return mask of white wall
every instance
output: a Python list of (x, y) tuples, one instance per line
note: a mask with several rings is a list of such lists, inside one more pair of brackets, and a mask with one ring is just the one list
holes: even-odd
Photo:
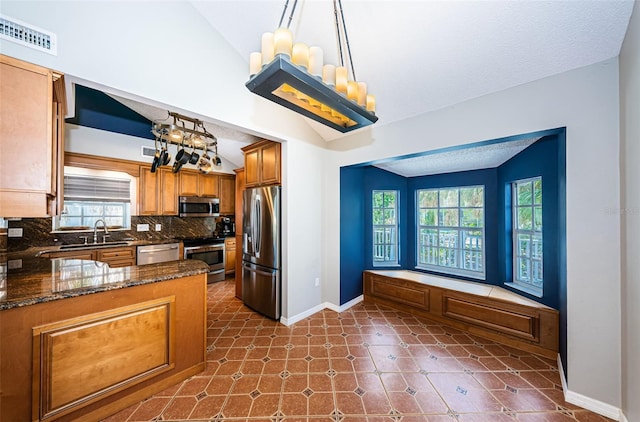
[(619, 408), (621, 399), (620, 384), (620, 216), (615, 210), (619, 207), (619, 112), (617, 59), (604, 62), (489, 95), (394, 124), (373, 128), (334, 142), (324, 169), (327, 179), (325, 186), (325, 220), (335, 224), (326, 225), (323, 239), (325, 254), (323, 262), (325, 279), (333, 283), (325, 299), (339, 304), (339, 225), (339, 170), (341, 166), (405, 154), (565, 126), (567, 130), (567, 261), (568, 283), (568, 383), (570, 390)]
[(637, 261), (640, 256), (640, 169), (638, 163), (640, 156), (640, 4), (636, 1), (634, 10), (620, 56), (621, 136), (621, 164), (622, 190), (621, 213), (623, 222), (622, 231), (622, 394), (622, 408), (628, 421), (640, 421), (640, 268)]
[[(283, 298), (283, 316), (294, 321), (296, 316), (322, 303), (322, 293), (325, 282), (322, 270), (322, 235), (323, 231), (322, 216), (324, 207), (323, 192), (322, 164), (327, 151), (312, 145), (298, 142), (289, 142), (283, 145), (283, 184), (286, 188), (284, 195), (282, 219), (283, 223), (283, 263), (285, 270), (284, 290), (287, 294)], [(320, 286), (315, 287), (315, 278), (320, 278)]]
[(251, 93), (243, 86), (248, 79), (248, 58), (242, 57), (214, 30), (188, 1), (20, 1), (2, 0), (2, 13), (8, 16), (56, 33), (58, 42), (58, 55), (54, 56), (5, 40), (0, 40), (0, 53), (42, 65), (79, 78), (112, 88), (112, 92), (138, 99), (143, 98), (201, 115), (208, 121), (245, 128), (251, 133), (278, 139), (303, 139), (309, 142), (320, 142), (320, 138), (300, 116)]
[[(106, 131), (70, 124), (65, 124), (65, 151), (108, 157), (151, 163), (152, 157), (141, 156), (141, 147), (144, 145), (155, 149), (154, 141)], [(214, 169), (216, 173), (222, 173), (235, 174), (233, 169), (239, 167), (235, 164), (230, 162), (221, 156), (222, 162), (222, 167)], [(169, 151), (174, 158), (178, 147), (174, 145), (169, 145)], [(196, 169), (195, 165), (187, 164), (182, 167), (188, 169)]]

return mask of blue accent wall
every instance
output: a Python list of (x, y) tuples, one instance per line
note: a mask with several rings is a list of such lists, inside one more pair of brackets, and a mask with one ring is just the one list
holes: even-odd
[(82, 126), (148, 139), (154, 139), (151, 129), (152, 122), (148, 119), (124, 105), (118, 101), (100, 91), (75, 84), (75, 113), (74, 117), (66, 119), (65, 122)]
[[(422, 189), (469, 186), (484, 185), (485, 189), (485, 253), (486, 257), (485, 266), (485, 280), (471, 279), (470, 280), (498, 285), (500, 284), (497, 255), (494, 253), (497, 249), (497, 232), (495, 228), (498, 222), (498, 205), (495, 199), (498, 195), (497, 188), (497, 169), (488, 169), (415, 177), (408, 179), (408, 189), (410, 198), (408, 204), (408, 208), (411, 212), (411, 216), (408, 220), (409, 243), (407, 269), (431, 273), (435, 272), (416, 269), (417, 261), (417, 218), (414, 211), (416, 207), (416, 191)], [(465, 278), (444, 274), (449, 277)]]
[(342, 167), (340, 171), (340, 304), (343, 304), (362, 294), (362, 273), (365, 268), (365, 251), (364, 232), (365, 228), (364, 197), (365, 192), (364, 187), (365, 167)]
[(407, 248), (407, 241), (408, 233), (411, 233), (411, 226), (407, 224), (411, 219), (411, 215), (407, 213), (411, 208), (408, 202), (407, 185), (407, 178), (398, 175), (378, 168), (369, 166), (365, 168), (364, 188), (365, 222), (364, 240), (365, 246), (365, 264), (368, 269), (373, 268), (373, 244), (372, 191), (377, 190), (394, 190), (399, 192), (398, 217), (399, 235), (399, 265), (391, 267), (375, 266), (376, 269), (392, 269), (406, 268), (407, 260), (411, 253)]
[(498, 216), (498, 242), (497, 255), (498, 262), (502, 263), (498, 277), (503, 282), (513, 282), (512, 261), (512, 254), (513, 248), (511, 222), (511, 185), (514, 181), (541, 176), (543, 193), (542, 203), (543, 213), (543, 257), (544, 267), (543, 271), (544, 285), (542, 299), (505, 285), (503, 287), (542, 303), (555, 309), (560, 309), (559, 229), (559, 210), (558, 161), (559, 147), (556, 134), (542, 138), (503, 164), (498, 169), (498, 188), (505, 193), (496, 198), (501, 210)]

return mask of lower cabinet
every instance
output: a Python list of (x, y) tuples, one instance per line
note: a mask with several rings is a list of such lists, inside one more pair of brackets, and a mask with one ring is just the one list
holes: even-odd
[(236, 239), (232, 237), (227, 237), (225, 240), (225, 274), (230, 274), (235, 272), (236, 260)]
[(99, 249), (76, 251), (63, 251), (46, 253), (41, 256), (48, 258), (58, 258), (77, 259), (97, 261), (107, 263), (111, 268), (131, 266), (136, 265), (136, 248), (133, 246), (125, 246), (123, 247), (103, 248)]

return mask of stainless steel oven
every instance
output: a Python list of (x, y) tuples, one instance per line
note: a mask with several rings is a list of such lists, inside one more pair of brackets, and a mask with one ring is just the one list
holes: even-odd
[(220, 240), (216, 239), (200, 239), (191, 241), (184, 240), (184, 259), (195, 259), (203, 261), (209, 265), (209, 271), (207, 279), (208, 283), (224, 281), (225, 277), (225, 252), (224, 239)]

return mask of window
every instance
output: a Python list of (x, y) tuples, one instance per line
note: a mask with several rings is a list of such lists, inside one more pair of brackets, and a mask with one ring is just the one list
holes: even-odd
[(397, 215), (399, 191), (373, 191), (372, 211), (373, 219), (373, 266), (398, 265), (398, 219)]
[(53, 219), (54, 230), (87, 230), (92, 229), (98, 219), (103, 219), (109, 228), (130, 228), (131, 217), (130, 213), (132, 192), (131, 186), (132, 178), (126, 174), (113, 172), (105, 172), (109, 176), (102, 174), (77, 174), (70, 172), (65, 166), (64, 187), (64, 208), (62, 214)]
[(543, 280), (543, 254), (542, 221), (542, 177), (536, 178), (517, 181), (512, 184), (513, 222), (513, 243), (514, 247), (513, 268), (513, 282), (515, 286), (542, 298)]
[(417, 190), (417, 210), (418, 230), (417, 267), (429, 270), (481, 279), (485, 279), (484, 226), (484, 186), (469, 186), (421, 190)]

